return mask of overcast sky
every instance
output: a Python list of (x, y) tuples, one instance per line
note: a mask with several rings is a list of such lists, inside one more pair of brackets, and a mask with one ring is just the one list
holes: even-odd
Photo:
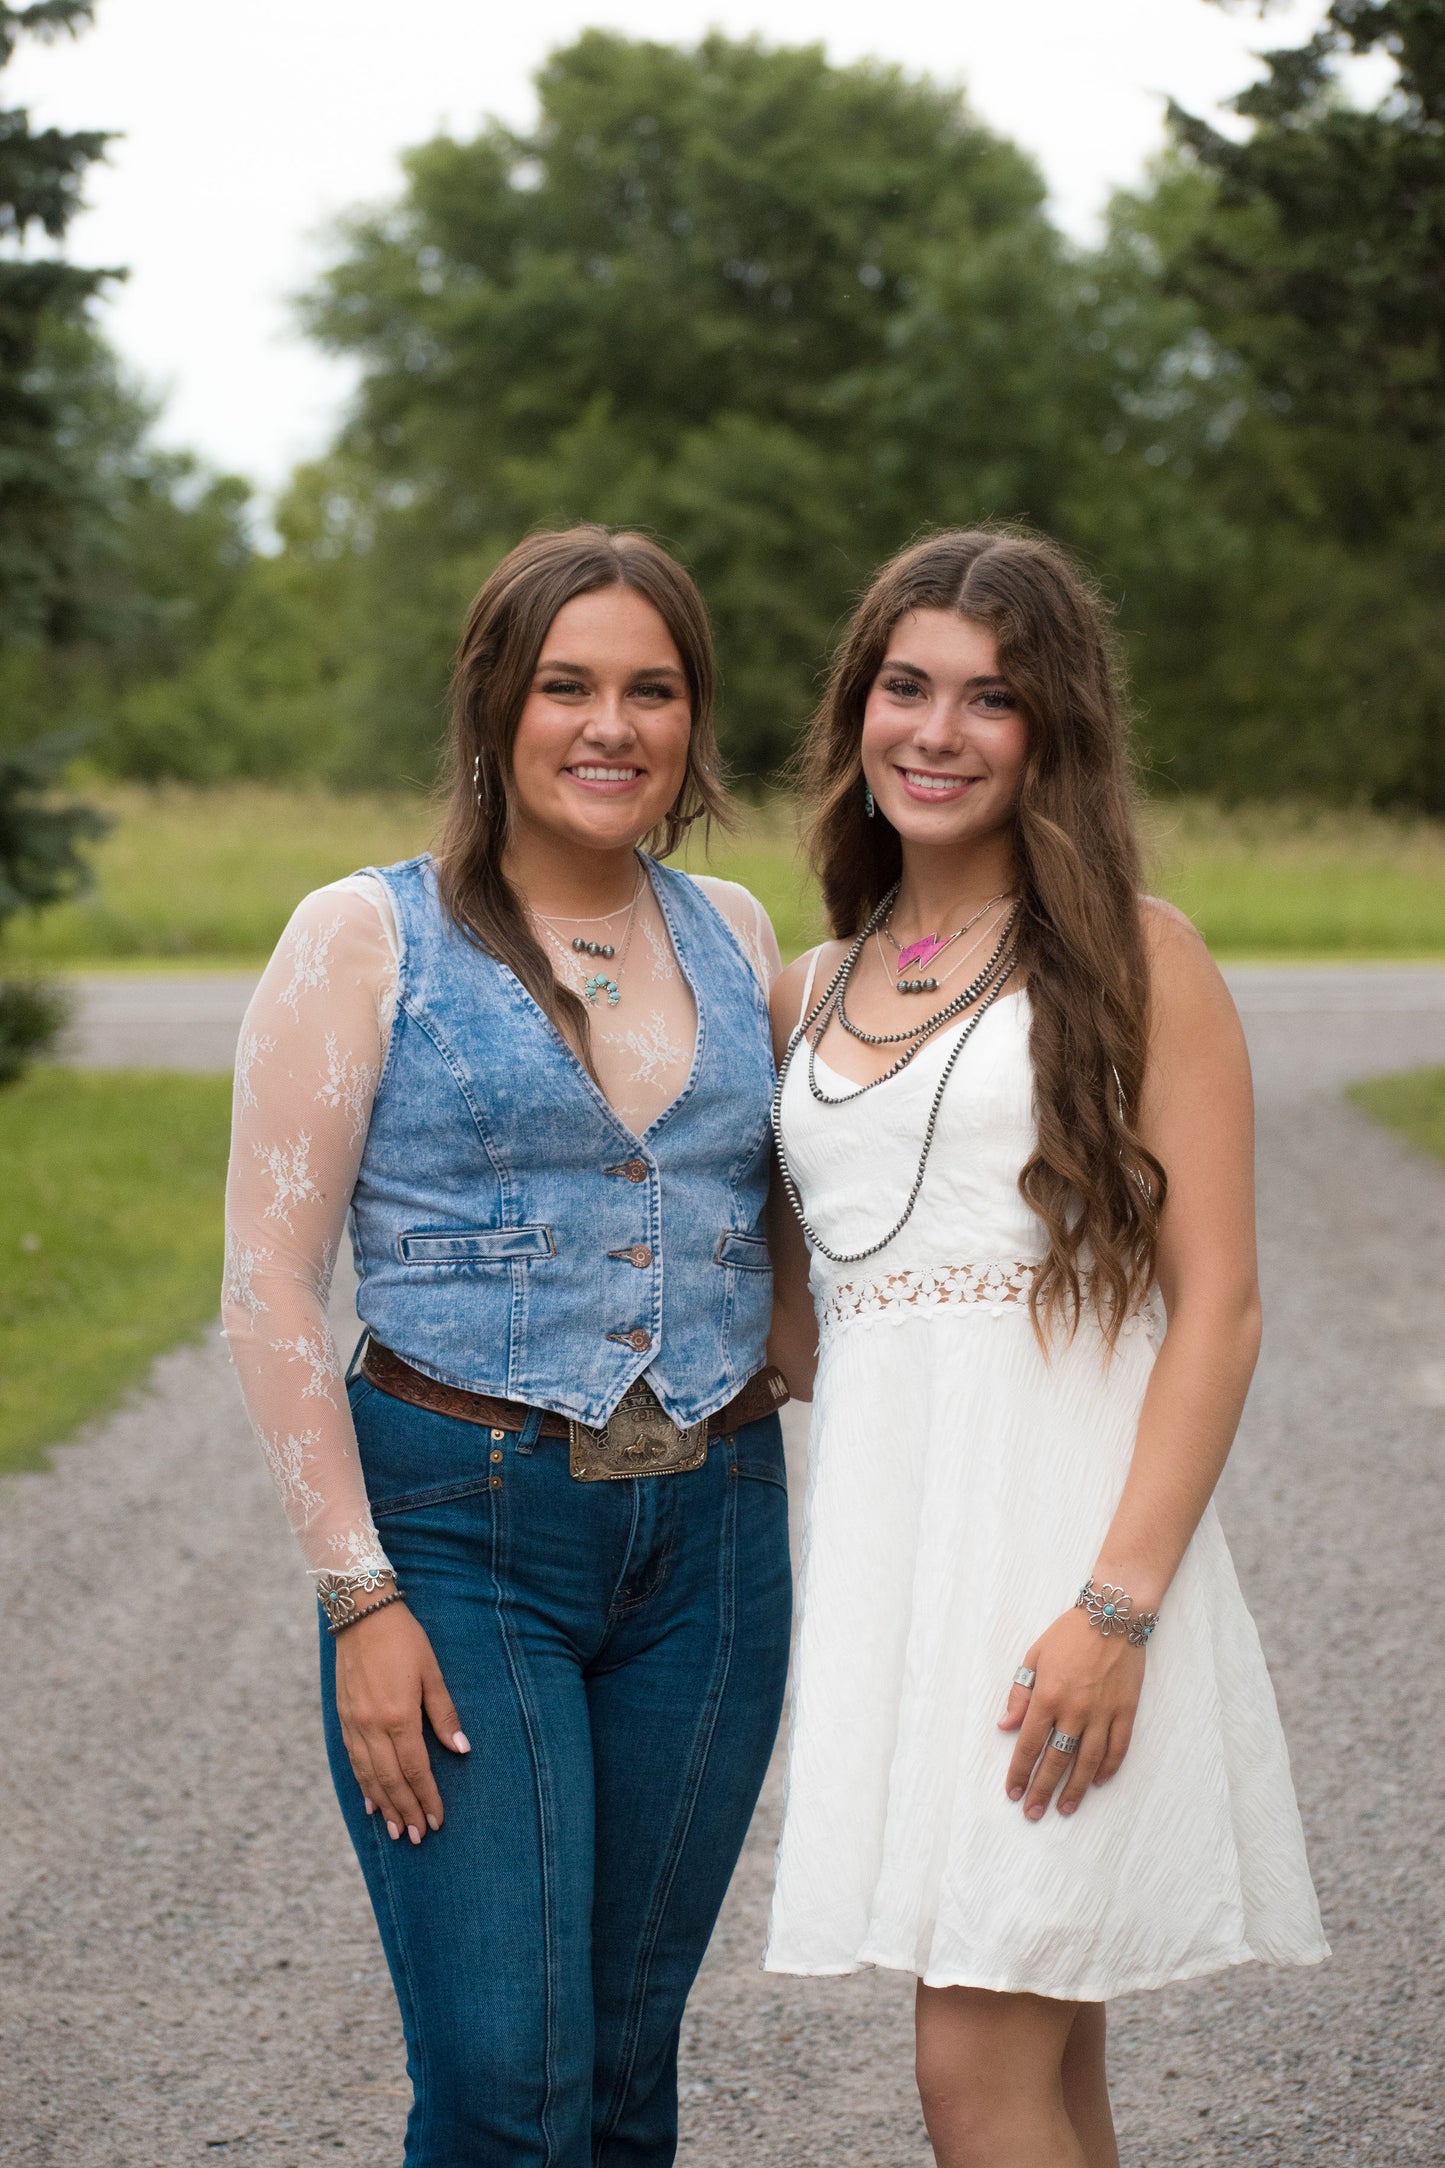
[(1305, 37), (1322, 15), (1322, 0), (1295, 0), (1262, 24), (1251, 7), (1226, 11), (1197, 0), (750, 0), (404, 0), (101, 0), (96, 27), (77, 42), (23, 51), (6, 76), (4, 104), (29, 103), (36, 121), (119, 132), (68, 244), (77, 261), (130, 266), (130, 278), (105, 310), (109, 332), (131, 364), (166, 402), (162, 433), (270, 486), (325, 442), (353, 382), (348, 367), (313, 353), (291, 328), (287, 300), (324, 260), (326, 224), (347, 206), (393, 192), (398, 150), (443, 128), (467, 134), (489, 113), (524, 126), (534, 108), (529, 80), (547, 51), (592, 25), (689, 44), (711, 26), (780, 44), (822, 41), (839, 62), (873, 54), (966, 86), (979, 116), (1038, 157), (1064, 227), (1087, 236), (1111, 188), (1133, 180), (1161, 141), (1164, 94), (1206, 113), (1257, 73), (1252, 51)]

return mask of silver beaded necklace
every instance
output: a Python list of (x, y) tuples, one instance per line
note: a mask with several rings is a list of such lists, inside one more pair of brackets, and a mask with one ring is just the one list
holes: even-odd
[[(791, 1034), (780, 1067), (773, 1101), (771, 1121), (784, 1188), (811, 1245), (835, 1265), (854, 1265), (874, 1256), (894, 1240), (911, 1218), (922, 1188), (946, 1088), (963, 1049), (1017, 967), (1017, 954), (1011, 940), (1018, 907), (1010, 914), (991, 959), (962, 992), (922, 1024), (900, 1033), (872, 1035), (846, 1018), (846, 987), (867, 942), (889, 911), (898, 891), (895, 883), (846, 954), (825, 991)], [(781, 1108), (787, 1078), (797, 1049), (815, 1023), (820, 1027), (808, 1047), (807, 1079), (815, 1102), (826, 1107), (845, 1106), (899, 1073), (927, 1041), (972, 1004), (974, 1008), (947, 1059), (933, 1095), (914, 1181), (899, 1219), (879, 1240), (853, 1253), (835, 1252), (809, 1223), (787, 1156), (782, 1133)], [(880, 1076), (839, 1096), (825, 1095), (816, 1079), (816, 1045), (834, 1015), (859, 1040), (878, 1046), (914, 1041)]]

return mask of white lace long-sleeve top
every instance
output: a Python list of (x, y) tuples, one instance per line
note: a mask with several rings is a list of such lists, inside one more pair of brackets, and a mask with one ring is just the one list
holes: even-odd
[[(312, 1576), (389, 1570), (369, 1509), (341, 1363), (327, 1317), (330, 1286), (389, 1040), (398, 980), (397, 936), (388, 891), (373, 875), (355, 875), (312, 893), (297, 908), (247, 1009), (238, 1046), (227, 1195), (223, 1322), (249, 1416)], [(592, 1054), (599, 1081), (620, 1117), (640, 1135), (680, 1091), (692, 1066), (696, 1008), (649, 882), (639, 887), (632, 920), (600, 927), (619, 953), (610, 964), (622, 999), (592, 1012)], [(734, 882), (695, 877), (736, 935), (766, 991), (781, 967), (775, 935), (761, 905)], [(539, 930), (560, 979), (580, 992), (593, 961), (577, 954), (558, 927), (539, 920)]]

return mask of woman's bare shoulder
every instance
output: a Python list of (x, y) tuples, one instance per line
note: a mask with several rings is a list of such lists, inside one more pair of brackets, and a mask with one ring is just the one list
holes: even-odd
[(825, 987), (849, 945), (845, 941), (837, 940), (826, 942), (802, 953), (787, 966), (775, 982), (772, 991), (772, 1007), (775, 1023), (783, 1025), (789, 1034), (799, 1022), (811, 974), (813, 999)]
[(1151, 996), (1157, 1027), (1195, 1028), (1210, 1018), (1236, 1020), (1235, 1005), (1223, 976), (1198, 928), (1184, 912), (1165, 899), (1147, 895), (1141, 898), (1141, 917), (1149, 963)]

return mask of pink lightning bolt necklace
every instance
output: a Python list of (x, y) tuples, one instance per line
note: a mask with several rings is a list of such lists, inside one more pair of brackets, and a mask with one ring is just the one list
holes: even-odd
[(1003, 892), (988, 899), (951, 935), (929, 934), (907, 944), (900, 944), (891, 929), (891, 917), (881, 930), (891, 944), (898, 952), (896, 964), (891, 967), (898, 992), (911, 994), (936, 991), (940, 982), (936, 977), (925, 976), (908, 978), (909, 967), (920, 968), (925, 974), (932, 963), (999, 904), (1009, 899), (1009, 892)]

